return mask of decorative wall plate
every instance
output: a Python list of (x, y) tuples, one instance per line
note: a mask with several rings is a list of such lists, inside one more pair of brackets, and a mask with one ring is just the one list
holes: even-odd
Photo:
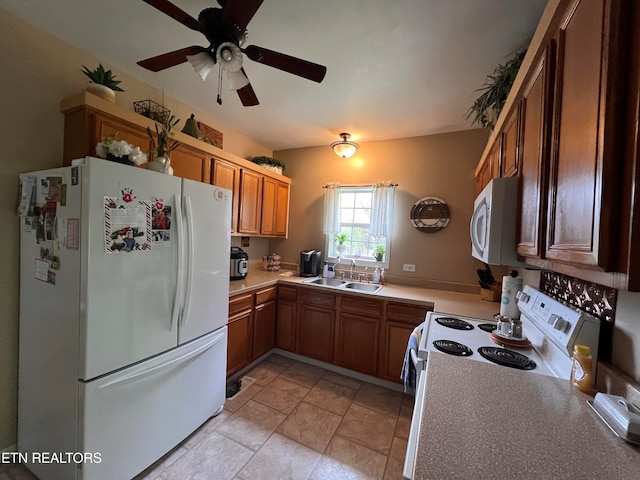
[(410, 218), (412, 225), (421, 232), (430, 233), (436, 232), (447, 226), (450, 220), (450, 211), (447, 205), (442, 199), (435, 197), (424, 197), (416, 202), (413, 206), (411, 211)]

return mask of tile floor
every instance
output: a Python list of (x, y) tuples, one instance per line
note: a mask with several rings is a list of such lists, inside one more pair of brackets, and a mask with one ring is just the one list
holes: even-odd
[[(210, 420), (172, 451), (138, 476), (134, 480), (280, 480), (401, 479), (404, 458), (413, 406), (413, 397), (275, 354), (266, 359), (246, 374), (257, 381), (226, 402), (224, 412)], [(35, 478), (20, 465), (0, 471), (0, 480), (30, 480)]]

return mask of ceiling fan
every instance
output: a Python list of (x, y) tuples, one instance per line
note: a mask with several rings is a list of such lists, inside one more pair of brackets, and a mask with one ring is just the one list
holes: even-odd
[[(318, 64), (253, 45), (242, 48), (247, 36), (246, 27), (264, 0), (217, 0), (222, 9), (213, 7), (202, 10), (196, 19), (167, 0), (142, 0), (191, 29), (202, 33), (209, 42), (209, 47), (191, 46), (139, 61), (138, 65), (155, 72), (189, 61), (204, 80), (217, 63), (220, 67), (220, 80), (223, 69), (227, 74), (232, 90), (236, 90), (243, 106), (259, 105), (259, 101), (242, 67), (243, 53), (252, 60), (319, 83), (323, 80), (326, 73), (326, 67)], [(221, 105), (220, 85), (219, 81), (217, 102)]]

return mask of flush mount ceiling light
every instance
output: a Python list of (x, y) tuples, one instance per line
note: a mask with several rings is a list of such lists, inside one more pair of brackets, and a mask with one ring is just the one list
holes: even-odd
[(342, 132), (339, 136), (343, 139), (341, 141), (333, 142), (330, 146), (337, 155), (343, 158), (349, 158), (354, 155), (359, 145), (353, 141), (349, 141), (351, 134)]

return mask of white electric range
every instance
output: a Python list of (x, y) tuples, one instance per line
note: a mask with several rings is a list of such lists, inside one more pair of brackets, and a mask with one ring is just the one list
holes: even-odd
[(595, 370), (597, 363), (600, 321), (596, 318), (560, 302), (530, 286), (525, 286), (524, 290), (518, 293), (518, 305), (521, 315), (523, 338), (518, 342), (492, 333), (498, 323), (439, 312), (428, 312), (418, 348), (418, 377), (414, 410), (408, 443), (403, 474), (405, 479), (412, 479), (422, 416), (429, 413), (424, 411), (424, 397), (427, 386), (427, 366), (430, 355), (453, 355), (475, 361), (495, 364), (496, 369), (511, 368), (521, 371), (523, 375), (540, 374), (570, 380), (573, 346), (578, 343), (591, 347), (594, 370), (591, 377), (595, 379)]

